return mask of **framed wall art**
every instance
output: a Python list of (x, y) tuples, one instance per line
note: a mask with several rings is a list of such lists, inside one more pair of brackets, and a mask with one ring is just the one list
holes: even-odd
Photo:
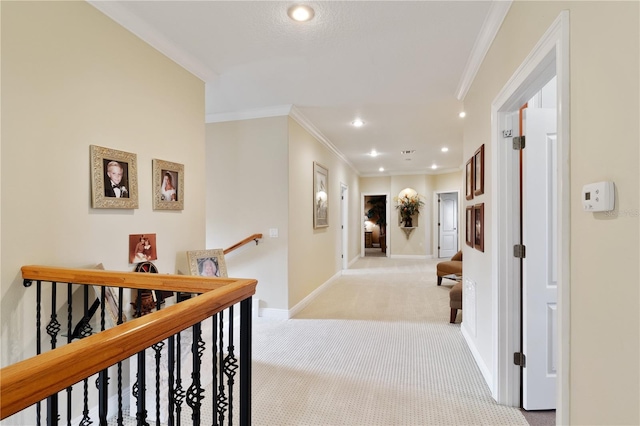
[(128, 256), (130, 264), (146, 262), (157, 259), (156, 234), (129, 234), (129, 245)]
[(484, 143), (475, 153), (473, 158), (474, 166), (474, 195), (480, 195), (484, 193)]
[(466, 209), (466, 244), (471, 247), (474, 247), (474, 207), (469, 205)]
[(314, 191), (313, 189), (314, 205), (314, 216), (313, 218), (314, 228), (328, 227), (328, 172), (327, 168), (315, 162), (313, 164), (313, 183)]
[(474, 195), (474, 158), (472, 158), (467, 161), (465, 171), (465, 189), (466, 199), (469, 200), (473, 199)]
[(133, 209), (138, 208), (137, 165), (137, 154), (91, 145), (90, 149), (92, 202), (92, 208), (112, 208)]
[(212, 249), (208, 250), (188, 251), (187, 256), (191, 275), (196, 275), (206, 277), (228, 277), (227, 273), (226, 264), (224, 258), (224, 254), (222, 249)]
[(484, 252), (484, 203), (480, 203), (473, 206), (474, 211), (473, 215), (475, 224), (474, 245), (475, 249)]
[(153, 187), (153, 210), (184, 210), (184, 165), (157, 159), (152, 159)]

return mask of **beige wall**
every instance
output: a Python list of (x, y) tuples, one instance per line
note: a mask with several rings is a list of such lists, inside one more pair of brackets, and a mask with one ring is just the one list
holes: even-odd
[[(176, 261), (189, 249), (202, 248), (204, 244), (204, 86), (202, 82), (84, 2), (2, 2), (2, 115), (1, 288), (2, 366), (35, 354), (32, 341), (35, 334), (35, 288), (24, 289), (20, 276), (20, 266), (27, 264), (86, 267), (102, 262), (107, 269), (130, 272), (134, 267), (128, 263), (128, 234), (155, 233), (157, 237), (157, 267), (161, 273), (176, 273)], [(139, 209), (91, 209), (89, 146), (93, 144), (137, 154)], [(153, 157), (185, 165), (184, 211), (152, 211), (152, 161)]]
[[(570, 396), (570, 423), (575, 424), (640, 424), (638, 408), (640, 376), (639, 370), (640, 300), (638, 271), (639, 247), (639, 123), (639, 2), (537, 2), (515, 1), (465, 100), (464, 158), (469, 158), (481, 143), (485, 143), (485, 170), (491, 170), (490, 104), (562, 9), (570, 10), (570, 83), (571, 87), (570, 148), (571, 212), (570, 269), (571, 273)], [(492, 336), (491, 331), (492, 300), (491, 293), (491, 233), (491, 193), (485, 193), (479, 202), (485, 202), (485, 253), (465, 248), (465, 276), (470, 275), (477, 283), (477, 333), (475, 344), (487, 366), (491, 367)], [(580, 202), (583, 184), (611, 179), (616, 185), (616, 211), (612, 214), (582, 212)], [(492, 187), (489, 173), (485, 178), (485, 189)], [(624, 279), (614, 279), (611, 274), (613, 270)]]
[[(208, 124), (206, 126), (206, 197), (207, 249), (226, 248), (255, 233), (263, 233), (263, 238), (256, 247), (253, 242), (225, 256), (228, 275), (255, 278), (260, 282), (255, 293), (263, 309), (288, 309), (288, 282), (287, 259), (289, 234), (288, 225), (289, 216), (288, 201), (288, 168), (284, 166), (288, 163), (288, 137), (287, 116)], [(277, 229), (278, 238), (270, 238), (270, 229)]]
[[(356, 257), (360, 244), (361, 215), (355, 215), (360, 209), (358, 199), (360, 192), (357, 175), (354, 170), (321, 143), (294, 120), (289, 118), (289, 295), (289, 308), (294, 306), (341, 270), (340, 199), (340, 183), (346, 184), (349, 188), (349, 259)], [(328, 184), (329, 188), (329, 227), (313, 229), (313, 164), (314, 160), (329, 170)]]

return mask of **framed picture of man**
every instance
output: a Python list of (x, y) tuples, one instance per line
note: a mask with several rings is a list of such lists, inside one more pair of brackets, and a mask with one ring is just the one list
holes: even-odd
[(187, 256), (191, 276), (192, 275), (207, 277), (228, 277), (227, 273), (226, 264), (224, 258), (224, 254), (222, 249), (212, 249), (208, 250), (188, 251)]
[(138, 208), (137, 167), (137, 154), (91, 145), (90, 150), (92, 201), (92, 208), (114, 208), (133, 209)]
[(314, 167), (313, 184), (314, 188), (313, 192), (314, 200), (314, 228), (328, 227), (328, 172), (327, 168), (315, 162), (313, 162)]
[(184, 165), (157, 159), (152, 160), (154, 194), (153, 195), (153, 210), (184, 210)]

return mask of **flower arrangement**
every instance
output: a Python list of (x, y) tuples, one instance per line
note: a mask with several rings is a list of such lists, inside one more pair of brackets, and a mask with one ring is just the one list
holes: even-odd
[(412, 227), (412, 219), (411, 217), (415, 214), (419, 214), (419, 210), (424, 204), (424, 203), (417, 194), (412, 196), (406, 194), (402, 197), (397, 197), (393, 200), (396, 201), (396, 209), (398, 209), (403, 222), (405, 227)]

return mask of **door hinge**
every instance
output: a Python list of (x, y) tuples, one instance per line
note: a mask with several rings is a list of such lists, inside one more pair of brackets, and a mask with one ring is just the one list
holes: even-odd
[(525, 148), (525, 137), (524, 135), (522, 136), (513, 138), (513, 149), (516, 150), (521, 150)]
[(514, 354), (514, 364), (518, 366), (525, 367), (526, 367), (526, 357), (523, 353), (519, 352), (515, 353)]
[(510, 129), (508, 130), (503, 130), (502, 135), (503, 133), (503, 138), (507, 138), (512, 136), (512, 130)]
[(525, 246), (521, 244), (516, 244), (518, 245), (514, 245), (514, 257), (523, 259), (524, 258), (526, 257), (526, 248)]

